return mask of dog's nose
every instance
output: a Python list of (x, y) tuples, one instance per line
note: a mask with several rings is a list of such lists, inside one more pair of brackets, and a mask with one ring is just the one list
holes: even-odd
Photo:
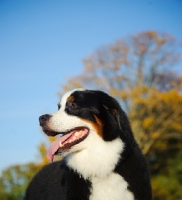
[(40, 116), (39, 119), (40, 125), (42, 125), (50, 119), (51, 115), (47, 114)]

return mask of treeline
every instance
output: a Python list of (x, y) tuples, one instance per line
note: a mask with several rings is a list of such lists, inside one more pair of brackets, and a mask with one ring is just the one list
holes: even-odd
[[(109, 93), (113, 96), (117, 98), (128, 115), (130, 119), (135, 137), (148, 161), (150, 169), (154, 200), (177, 200), (182, 199), (182, 133), (182, 75), (175, 68), (181, 64), (181, 43), (170, 34), (152, 31), (147, 31), (133, 36), (129, 36), (109, 45), (103, 46), (83, 60), (84, 68), (82, 73), (69, 79), (66, 84), (61, 86), (61, 90), (60, 95), (66, 91), (78, 87), (82, 87), (92, 89), (99, 89)], [(31, 178), (47, 161), (45, 156), (47, 148), (45, 144), (40, 144), (39, 151), (41, 155), (41, 159), (40, 163), (30, 163), (26, 165), (16, 165), (4, 170), (0, 179), (0, 200), (9, 200), (22, 199), (26, 187)]]

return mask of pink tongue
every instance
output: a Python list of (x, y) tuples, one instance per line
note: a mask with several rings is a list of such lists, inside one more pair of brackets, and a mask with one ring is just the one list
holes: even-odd
[(60, 147), (60, 141), (62, 143), (63, 142), (73, 134), (74, 134), (75, 131), (71, 132), (70, 133), (58, 138), (58, 139), (51, 143), (50, 149), (48, 150), (47, 157), (49, 160), (50, 161), (52, 162), (53, 161), (53, 157), (55, 153)]

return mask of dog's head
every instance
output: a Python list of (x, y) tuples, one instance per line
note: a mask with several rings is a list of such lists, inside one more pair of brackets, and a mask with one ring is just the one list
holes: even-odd
[(114, 157), (113, 165), (116, 165), (120, 157), (122, 152), (127, 149), (128, 143), (130, 143), (130, 148), (132, 148), (132, 144), (133, 138), (130, 128), (128, 120), (125, 114), (115, 99), (107, 94), (101, 91), (97, 91), (80, 89), (76, 89), (65, 94), (62, 99), (58, 104), (58, 111), (54, 113), (44, 115), (39, 118), (40, 124), (44, 132), (49, 136), (55, 136), (61, 134), (59, 138), (53, 142), (49, 151), (49, 159), (52, 160), (54, 154), (62, 154), (63, 156), (70, 155), (79, 155), (90, 157), (89, 159), (95, 158), (101, 159), (107, 156)]

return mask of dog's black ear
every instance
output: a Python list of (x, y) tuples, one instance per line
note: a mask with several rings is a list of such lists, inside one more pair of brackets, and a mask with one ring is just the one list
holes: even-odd
[(117, 125), (117, 127), (120, 131), (120, 135), (121, 135), (127, 138), (127, 140), (133, 141), (133, 135), (128, 118), (126, 114), (121, 107), (117, 100), (114, 98), (105, 93), (102, 93), (102, 104), (105, 110), (110, 113), (110, 115)]
[[(120, 130), (122, 130), (122, 124), (123, 120), (127, 120), (127, 117), (126, 116), (120, 105), (117, 100), (106, 93), (102, 92), (101, 93), (101, 97), (102, 105), (106, 111), (107, 111), (115, 122), (115, 123)], [(124, 119), (125, 117), (126, 119)]]
[(117, 108), (111, 107), (107, 107), (107, 106), (103, 104), (103, 107), (108, 110), (113, 117), (120, 129), (123, 129), (121, 127), (121, 123), (120, 114), (121, 114)]

